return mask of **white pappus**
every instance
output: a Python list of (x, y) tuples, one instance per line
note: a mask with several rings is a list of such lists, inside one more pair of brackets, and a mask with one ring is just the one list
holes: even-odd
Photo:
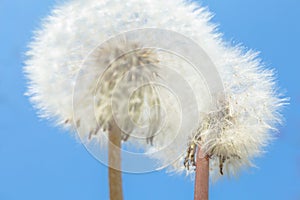
[[(106, 48), (97, 50), (91, 57), (87, 56), (101, 44), (113, 36), (126, 31), (144, 28), (159, 28), (177, 32), (193, 40), (205, 51), (216, 67), (223, 82), (225, 98), (219, 100), (218, 110), (207, 111), (206, 100), (200, 97), (204, 90), (193, 78), (187, 64), (175, 60), (166, 62), (173, 63), (176, 70), (190, 82), (195, 92), (201, 118), (193, 132), (180, 133), (181, 141), (188, 148), (193, 142), (200, 145), (203, 150), (210, 156), (212, 174), (217, 175), (221, 172), (227, 174), (236, 174), (242, 166), (252, 165), (252, 160), (263, 153), (265, 147), (273, 138), (272, 133), (281, 119), (280, 110), (287, 101), (278, 93), (274, 78), (273, 70), (268, 70), (259, 59), (256, 52), (246, 50), (239, 46), (233, 46), (223, 41), (222, 36), (217, 30), (215, 25), (210, 22), (212, 15), (208, 10), (195, 3), (179, 0), (127, 0), (126, 2), (118, 0), (70, 0), (54, 9), (49, 17), (44, 20), (41, 28), (36, 33), (27, 53), (27, 59), (24, 70), (29, 81), (28, 88), (28, 95), (41, 116), (55, 121), (56, 125), (72, 129), (79, 129), (83, 137), (94, 137), (101, 142), (101, 137), (105, 135), (112, 117), (111, 99), (113, 98), (111, 93), (126, 70), (130, 70), (138, 66), (147, 66), (136, 74), (132, 73), (129, 78), (131, 82), (139, 84), (149, 81), (154, 81), (162, 76), (159, 72), (165, 58), (171, 58), (158, 52), (149, 50), (142, 50), (125, 56), (117, 62), (113, 63), (111, 70), (103, 78), (104, 82), (101, 88), (93, 88), (111, 60), (117, 56), (121, 56), (134, 46), (139, 47), (139, 44), (127, 43), (126, 40), (119, 43), (112, 43)], [(159, 98), (159, 91), (152, 87), (145, 87), (142, 91), (135, 93), (129, 103), (131, 108), (130, 115), (136, 123), (144, 120), (144, 112), (150, 107), (162, 104), (165, 100)], [(148, 134), (144, 136), (151, 145), (143, 144), (150, 151), (160, 148), (173, 137), (174, 131), (177, 127), (177, 123), (172, 124), (172, 117), (167, 125), (157, 137)], [(78, 112), (74, 120), (73, 99), (73, 92), (79, 73), (84, 74), (84, 85), (79, 87), (78, 92), (82, 99), (79, 104), (75, 105)], [(193, 172), (192, 168), (184, 167), (185, 151), (182, 155), (171, 167), (175, 171), (186, 171)], [(156, 156), (163, 163), (169, 163), (173, 149), (169, 149)], [(96, 90), (98, 94), (96, 116), (96, 122), (90, 108), (90, 102), (94, 101)], [(91, 65), (82, 71), (82, 61)], [(125, 127), (125, 130), (134, 132), (135, 127)], [(156, 120), (151, 118), (148, 123), (160, 123)], [(124, 91), (126, 85), (118, 89)], [(188, 160), (186, 164), (192, 164), (192, 160)], [(116, 99), (121, 105), (123, 100)], [(173, 121), (179, 121), (175, 116)], [(157, 129), (156, 124), (152, 129)]]

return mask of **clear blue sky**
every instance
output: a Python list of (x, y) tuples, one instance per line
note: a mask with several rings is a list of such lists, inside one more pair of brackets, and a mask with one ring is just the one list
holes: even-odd
[[(90, 155), (71, 135), (51, 126), (48, 122), (40, 120), (36, 117), (36, 113), (24, 95), (25, 89), (25, 81), (22, 71), (23, 54), (26, 50), (26, 45), (32, 36), (32, 32), (39, 24), (40, 18), (47, 15), (57, 0), (0, 0), (0, 168), (0, 200), (54, 200), (63, 200), (67, 199), (78, 200), (84, 199), (91, 200), (108, 200), (107, 169)], [(291, 98), (291, 104), (285, 111), (286, 125), (280, 128), (278, 138), (268, 149), (268, 153), (262, 158), (257, 159), (256, 163), (259, 168), (243, 172), (239, 179), (224, 179), (212, 185), (210, 189), (210, 196), (212, 200), (219, 199), (258, 199), (271, 199), (275, 200), (288, 199), (295, 200), (300, 198), (300, 79), (300, 0), (262, 0), (258, 1), (248, 0), (202, 0), (203, 4), (209, 6), (210, 10), (216, 14), (214, 21), (220, 24), (220, 29), (225, 35), (225, 39), (240, 42), (249, 47), (262, 52), (261, 56), (268, 66), (273, 66), (279, 73), (279, 84)], [(125, 200), (193, 199), (193, 184), (191, 180), (183, 176), (169, 176), (164, 171), (140, 175), (124, 174)]]

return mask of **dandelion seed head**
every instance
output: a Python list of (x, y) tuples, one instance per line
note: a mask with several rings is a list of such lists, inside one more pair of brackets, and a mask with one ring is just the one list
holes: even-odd
[[(272, 133), (281, 121), (280, 111), (287, 101), (279, 94), (274, 78), (274, 72), (266, 68), (258, 57), (258, 53), (225, 42), (214, 24), (210, 22), (212, 15), (208, 10), (195, 3), (179, 0), (143, 0), (128, 0), (124, 2), (116, 0), (70, 0), (54, 9), (49, 17), (43, 20), (41, 28), (37, 31), (30, 45), (24, 70), (28, 80), (28, 95), (42, 117), (52, 120), (56, 125), (69, 129), (78, 131), (81, 138), (95, 139), (101, 142), (112, 120), (118, 120), (123, 131), (140, 137), (151, 138), (150, 146), (143, 145), (150, 153), (160, 150), (169, 143), (175, 143), (153, 157), (166, 165), (172, 161), (171, 171), (192, 173), (194, 169), (187, 170), (183, 164), (185, 151), (174, 162), (173, 158), (178, 146), (184, 144), (187, 149), (191, 142), (197, 143), (210, 156), (212, 176), (218, 176), (220, 164), (224, 165), (224, 174), (235, 175), (245, 166), (253, 166), (253, 159), (263, 153), (265, 148), (273, 138)], [(162, 52), (147, 48), (140, 43), (125, 39), (106, 43), (113, 36), (127, 31), (149, 27), (177, 32), (189, 38), (202, 48), (215, 66), (223, 83), (224, 95), (215, 109), (211, 109), (206, 86), (195, 74), (190, 65)], [(194, 130), (178, 133), (181, 117), (177, 99), (148, 83), (166, 78), (168, 74), (162, 73), (165, 64), (170, 66), (187, 81), (194, 92), (194, 97), (185, 96), (188, 113), (197, 112), (200, 120), (194, 125)], [(164, 113), (170, 114), (166, 126), (160, 127)], [(149, 124), (148, 132), (144, 132), (139, 129), (145, 121)], [(192, 99), (196, 99), (197, 108), (193, 107)], [(189, 118), (192, 125), (194, 116), (190, 114)], [(174, 142), (175, 136), (180, 138)], [(154, 134), (160, 129), (160, 134)], [(177, 47), (183, 46), (178, 42)], [(154, 108), (154, 115), (150, 110)]]

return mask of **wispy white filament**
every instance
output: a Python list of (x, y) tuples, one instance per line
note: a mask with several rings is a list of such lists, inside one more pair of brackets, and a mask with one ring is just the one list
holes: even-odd
[[(30, 45), (30, 49), (27, 53), (28, 58), (26, 62), (25, 71), (29, 81), (29, 94), (41, 117), (48, 118), (55, 121), (57, 125), (69, 128), (80, 128), (83, 133), (89, 134), (99, 132), (104, 133), (107, 128), (107, 123), (111, 118), (111, 109), (102, 105), (101, 100), (98, 114), (100, 118), (102, 129), (98, 129), (98, 125), (94, 120), (89, 120), (91, 113), (86, 109), (87, 105), (94, 97), (94, 90), (82, 91), (83, 101), (80, 105), (76, 105), (80, 114), (79, 118), (85, 118), (84, 122), (73, 120), (73, 91), (78, 73), (84, 59), (101, 43), (113, 36), (122, 32), (136, 29), (152, 27), (175, 31), (192, 39), (204, 50), (214, 63), (218, 70), (224, 85), (225, 99), (220, 99), (219, 109), (210, 112), (198, 110), (202, 120), (196, 125), (197, 129), (182, 136), (182, 143), (187, 146), (193, 141), (201, 145), (203, 149), (211, 158), (212, 164), (211, 168), (214, 173), (218, 173), (220, 162), (224, 164), (224, 173), (235, 174), (242, 166), (251, 165), (253, 158), (261, 155), (265, 146), (272, 140), (272, 132), (281, 120), (279, 112), (285, 100), (280, 98), (274, 80), (274, 74), (272, 70), (267, 70), (258, 58), (256, 52), (246, 50), (239, 46), (233, 46), (223, 41), (214, 24), (209, 21), (212, 16), (210, 12), (196, 4), (180, 0), (129, 0), (125, 1), (115, 0), (71, 0), (53, 10), (52, 14), (44, 20), (41, 28), (36, 33)], [(158, 149), (172, 139), (177, 123), (153, 139), (153, 146), (149, 149)], [(102, 59), (98, 66), (87, 72), (87, 80), (96, 83), (100, 72), (104, 70), (106, 66), (101, 65)], [(181, 152), (183, 156), (172, 165), (176, 171), (186, 170), (183, 164), (185, 152)], [(158, 156), (159, 160), (167, 163), (173, 152), (170, 148)], [(178, 66), (178, 70), (184, 76), (189, 74), (185, 64), (180, 65), (174, 61), (174, 66)], [(205, 108), (206, 100), (197, 98), (199, 104)], [(115, 51), (119, 46), (112, 46), (110, 51)], [(148, 97), (141, 95), (143, 100)], [(153, 101), (160, 101), (155, 97)], [(135, 117), (140, 118), (142, 114)], [(157, 59), (154, 55), (153, 60)], [(126, 50), (126, 46), (122, 50)]]

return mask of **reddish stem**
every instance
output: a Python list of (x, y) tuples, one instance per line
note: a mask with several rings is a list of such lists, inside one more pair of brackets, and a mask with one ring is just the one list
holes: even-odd
[(194, 200), (208, 200), (209, 186), (209, 157), (206, 155), (204, 153), (199, 146), (198, 148), (196, 160), (196, 175), (195, 179), (194, 196)]

